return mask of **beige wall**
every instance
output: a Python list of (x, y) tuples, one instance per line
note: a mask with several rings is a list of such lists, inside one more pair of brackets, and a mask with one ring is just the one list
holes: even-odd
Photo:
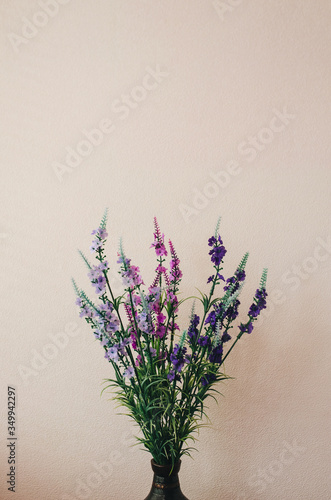
[[(6, 387), (15, 386), (18, 400), (18, 458), (17, 500), (144, 499), (152, 482), (148, 454), (128, 446), (134, 427), (127, 418), (115, 415), (114, 404), (100, 397), (101, 381), (112, 373), (90, 331), (77, 314), (70, 279), (72, 275), (87, 289), (88, 281), (76, 247), (88, 252), (91, 230), (96, 227), (106, 205), (110, 210), (108, 253), (114, 269), (119, 235), (123, 236), (127, 254), (140, 266), (148, 283), (153, 274), (152, 219), (156, 214), (163, 231), (174, 241), (185, 273), (181, 289), (186, 296), (203, 287), (210, 272), (207, 242), (218, 216), (222, 215), (221, 231), (227, 250), (225, 273), (230, 275), (245, 251), (249, 249), (248, 280), (242, 299), (242, 316), (246, 313), (263, 266), (269, 266), (269, 308), (252, 335), (243, 338), (227, 364), (227, 372), (237, 378), (223, 386), (218, 406), (210, 404), (211, 429), (200, 432), (199, 453), (183, 461), (181, 480), (184, 492), (190, 499), (237, 500), (326, 500), (331, 498), (330, 439), (330, 276), (331, 248), (330, 209), (330, 2), (326, 0), (222, 0), (113, 0), (1, 1), (2, 90), (2, 148), (0, 244), (1, 262), (1, 395), (0, 498), (12, 498), (3, 477), (7, 471)], [(95, 128), (94, 145), (86, 142), (86, 134)], [(179, 318), (184, 328), (189, 305)]]

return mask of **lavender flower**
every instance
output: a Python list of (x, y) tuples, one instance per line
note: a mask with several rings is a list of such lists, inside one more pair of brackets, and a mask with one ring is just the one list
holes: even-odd
[(253, 330), (253, 324), (250, 322), (246, 323), (245, 325), (241, 323), (239, 327), (240, 331), (243, 333), (247, 332), (249, 335)]
[(155, 249), (156, 255), (159, 257), (163, 256), (167, 256), (167, 251), (164, 244), (164, 234), (161, 235), (160, 231), (156, 217), (154, 217), (154, 225), (155, 229), (154, 236), (154, 242), (152, 243), (150, 248), (154, 247)]
[(207, 335), (203, 336), (200, 336), (198, 340), (198, 345), (202, 346), (200, 347), (206, 347), (204, 348), (210, 349), (211, 347), (211, 340), (209, 336)]
[(108, 237), (108, 233), (107, 232), (104, 228), (100, 227), (98, 229), (92, 230), (91, 234), (94, 235), (96, 235), (99, 239), (104, 240)]
[(187, 349), (186, 347), (182, 347), (178, 344), (176, 344), (173, 350), (173, 353), (170, 354), (170, 360), (173, 365), (174, 370), (177, 372), (181, 372), (183, 367), (184, 367), (185, 363), (189, 363), (190, 359), (190, 355), (186, 355)]
[(261, 288), (263, 289), (257, 289), (254, 298), (254, 303), (250, 306), (249, 313), (248, 313), (250, 317), (255, 318), (260, 314), (261, 310), (265, 309), (266, 307), (266, 298), (267, 294), (265, 288)]
[[(225, 281), (225, 280), (224, 276), (219, 273), (217, 273), (217, 280), (220, 280)], [(216, 275), (213, 275), (208, 278), (207, 283), (208, 284), (214, 280), (215, 276)]]
[(142, 277), (139, 275), (140, 271), (139, 267), (133, 265), (129, 265), (127, 269), (128, 270), (121, 269), (121, 273), (123, 280), (123, 285), (128, 288), (132, 289), (144, 283), (143, 282)]
[(156, 349), (151, 346), (150, 347), (150, 352), (152, 357), (155, 357), (157, 352)]
[(104, 337), (101, 341), (101, 346), (104, 347), (108, 346), (109, 342), (109, 339), (106, 337)]
[(94, 332), (93, 332), (96, 339), (100, 339), (102, 335), (102, 333), (100, 329), (95, 329)]
[(95, 288), (95, 292), (99, 295), (103, 294), (105, 290), (106, 286), (106, 280), (104, 276), (100, 274), (96, 280), (92, 282), (92, 286), (96, 287)]
[(175, 381), (173, 380), (180, 381), (181, 379), (181, 378), (179, 374), (174, 370), (170, 370), (167, 376), (168, 380), (171, 382)]
[(237, 317), (239, 313), (238, 310), (239, 304), (240, 306), (240, 302), (238, 299), (227, 309), (226, 313), (226, 317), (231, 321), (235, 320)]
[(235, 272), (238, 281), (244, 281), (246, 277), (245, 271), (244, 269), (240, 269), (236, 271), (236, 274)]
[(194, 314), (191, 320), (191, 322), (187, 332), (187, 334), (190, 340), (189, 342), (193, 344), (196, 340), (198, 336), (198, 326), (200, 319), (198, 315)]
[(134, 368), (130, 366), (126, 368), (123, 374), (123, 376), (128, 378), (129, 379), (133, 378), (134, 376)]
[(221, 246), (215, 246), (209, 253), (211, 256), (211, 261), (214, 262), (215, 266), (219, 266), (223, 259), (227, 251), (223, 245), (219, 245)]
[(211, 383), (216, 380), (216, 375), (213, 373), (207, 373), (201, 378), (201, 382), (202, 386), (206, 386), (210, 384)]
[(177, 283), (182, 277), (183, 276), (181, 270), (179, 269), (179, 265), (180, 261), (177, 255), (172, 242), (173, 241), (169, 240), (169, 244), (171, 256), (172, 258), (170, 261), (170, 282), (173, 283)]
[(75, 301), (76, 305), (79, 305), (77, 306), (82, 307), (82, 303), (83, 305), (82, 300), (80, 297), (77, 297), (76, 299), (76, 303)]
[(111, 360), (116, 363), (118, 363), (119, 359), (118, 348), (119, 347), (114, 345), (113, 347), (109, 348), (105, 355), (105, 358), (109, 360)]
[(215, 363), (221, 364), (222, 360), (223, 348), (221, 344), (217, 344), (212, 350), (212, 351), (209, 356), (209, 362), (217, 364)]
[(100, 249), (102, 245), (102, 242), (99, 240), (93, 240), (92, 245), (91, 243), (90, 249), (91, 253), (93, 253)]
[(94, 314), (94, 312), (86, 303), (81, 309), (79, 316), (82, 318), (84, 317), (87, 318), (93, 318)]
[[(223, 287), (224, 291), (227, 291), (231, 286), (232, 285), (236, 283), (236, 277), (234, 276), (232, 277), (227, 279), (226, 282), (227, 284)], [(235, 287), (231, 290), (235, 291)], [(238, 286), (239, 288), (239, 284), (237, 284)]]
[(219, 266), (223, 259), (227, 251), (223, 245), (223, 242), (218, 232), (219, 225), (220, 219), (217, 224), (215, 232), (215, 236), (212, 236), (208, 241), (208, 245), (212, 247), (214, 247), (209, 251), (209, 255), (211, 255), (211, 260), (214, 264), (214, 267), (219, 267)]
[(224, 343), (229, 341), (230, 339), (231, 341), (231, 336), (226, 332), (224, 332), (221, 338), (221, 341)]

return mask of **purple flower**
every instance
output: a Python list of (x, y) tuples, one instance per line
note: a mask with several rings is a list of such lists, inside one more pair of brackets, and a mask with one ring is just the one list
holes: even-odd
[(175, 380), (176, 380), (180, 381), (181, 379), (179, 374), (174, 371), (176, 370), (170, 370), (167, 376), (168, 380), (171, 382)]
[(202, 377), (201, 379), (201, 383), (204, 387), (205, 386), (216, 380), (216, 375), (213, 373), (208, 373)]
[(176, 295), (172, 289), (171, 291), (168, 287), (166, 291), (167, 295), (167, 306), (169, 303), (171, 304), (173, 309), (173, 313), (177, 312), (178, 308), (178, 299)]
[[(225, 281), (225, 280), (224, 276), (219, 273), (217, 273), (217, 280), (220, 280)], [(213, 281), (215, 277), (215, 275), (213, 275), (209, 277), (207, 281), (207, 284)]]
[(238, 281), (244, 281), (246, 277), (246, 275), (245, 270), (237, 270), (235, 274), (236, 276)]
[(175, 283), (179, 281), (182, 277), (183, 276), (181, 270), (179, 269), (179, 265), (180, 261), (177, 255), (172, 242), (169, 239), (169, 244), (171, 256), (170, 267), (170, 279), (171, 283)]
[(138, 266), (130, 265), (130, 260), (129, 263), (126, 265), (127, 269), (122, 268), (121, 270), (121, 274), (123, 279), (123, 285), (128, 288), (132, 289), (139, 285), (143, 284), (143, 282), (142, 278), (139, 273), (140, 273), (140, 270)]
[(253, 324), (250, 322), (244, 325), (241, 323), (239, 327), (240, 331), (243, 333), (247, 332), (249, 335), (253, 330)]
[(210, 338), (206, 335), (204, 336), (200, 336), (198, 340), (198, 345), (205, 347), (209, 349), (211, 348), (211, 342)]
[(216, 324), (217, 321), (216, 318), (216, 312), (215, 310), (210, 312), (205, 321), (205, 324), (207, 324), (209, 323), (212, 327), (214, 331)]
[(221, 364), (222, 360), (223, 349), (221, 344), (215, 346), (209, 356), (209, 361), (212, 363), (217, 363)]
[(167, 256), (167, 251), (164, 244), (164, 234), (161, 235), (160, 230), (158, 226), (157, 220), (158, 219), (154, 218), (154, 224), (155, 228), (154, 237), (154, 241), (151, 245), (150, 248), (154, 247), (157, 256)]
[(96, 235), (98, 237), (102, 240), (105, 240), (108, 236), (107, 230), (100, 227), (99, 228), (92, 231), (91, 233), (92, 235)]
[(160, 313), (157, 315), (157, 319), (159, 323), (164, 323), (165, 319), (166, 321), (166, 316), (164, 314)]
[(119, 254), (118, 253), (118, 258), (117, 263), (119, 264), (123, 264), (123, 267), (126, 268), (130, 265), (131, 259), (126, 258), (126, 257)]
[(186, 355), (187, 348), (185, 347), (180, 347), (179, 344), (176, 344), (173, 350), (173, 353), (170, 354), (170, 360), (173, 365), (175, 371), (177, 372), (181, 372), (182, 368), (184, 367), (185, 363), (189, 363), (190, 359), (190, 356)]
[(164, 242), (155, 240), (154, 241), (151, 245), (151, 247), (154, 247), (157, 256), (167, 256), (167, 251), (165, 247)]
[(109, 319), (105, 326), (105, 328), (106, 332), (110, 335), (115, 332), (118, 331), (119, 323), (119, 319), (113, 315), (110, 321)]
[(127, 356), (126, 348), (130, 343), (130, 339), (126, 338), (120, 342), (120, 343), (118, 347), (118, 352), (123, 356)]
[(218, 234), (218, 237), (212, 236), (208, 241), (208, 245), (212, 247), (214, 247), (209, 251), (209, 255), (211, 255), (211, 261), (218, 267), (222, 261), (227, 251), (223, 245), (223, 243), (220, 236)]
[(221, 340), (223, 343), (228, 341), (232, 338), (231, 337), (227, 332), (224, 332), (221, 338)]
[(219, 246), (217, 246), (212, 249), (209, 253), (211, 256), (211, 261), (214, 262), (215, 266), (219, 266), (223, 259), (227, 251), (223, 245)]
[(106, 260), (104, 261), (99, 264), (99, 268), (101, 271), (106, 270), (107, 270), (109, 266), (107, 261)]
[(155, 357), (157, 352), (156, 349), (151, 346), (150, 347), (150, 352), (152, 357)]
[(177, 267), (173, 268), (170, 274), (170, 276), (171, 282), (178, 281), (182, 278), (183, 275), (181, 270)]
[(93, 253), (98, 250), (102, 246), (102, 242), (99, 240), (94, 240), (93, 239), (92, 244), (90, 248), (91, 252)]
[(212, 236), (212, 237), (208, 239), (208, 244), (209, 246), (213, 246), (217, 245), (217, 243), (221, 244), (223, 243), (220, 236), (218, 234), (218, 238), (215, 238), (215, 236)]
[(98, 235), (101, 240), (105, 240), (108, 236), (108, 234), (106, 230), (102, 228), (99, 228), (98, 233)]
[(256, 291), (255, 297), (258, 299), (265, 299), (268, 295), (265, 288), (260, 289), (262, 290), (258, 289)]
[(98, 277), (92, 284), (95, 288), (96, 293), (99, 295), (100, 295), (105, 291), (106, 285), (106, 280), (104, 276), (103, 275), (99, 275)]
[(87, 274), (90, 280), (94, 280), (98, 278), (98, 277), (104, 273), (102, 272), (108, 269), (108, 263), (107, 261), (103, 261), (105, 262), (98, 264), (100, 265), (95, 265), (89, 270), (88, 274)]
[(194, 314), (187, 332), (187, 334), (190, 340), (189, 343), (195, 342), (196, 338), (197, 340), (198, 333), (198, 329), (197, 327), (199, 323), (200, 319), (196, 314)]
[(260, 314), (260, 310), (258, 306), (257, 305), (253, 303), (250, 307), (249, 311), (249, 315), (254, 318), (255, 318)]
[(118, 348), (117, 346), (112, 346), (114, 347), (109, 348), (106, 353), (105, 356), (107, 359), (111, 360), (116, 363), (119, 361)]
[(155, 336), (160, 339), (163, 338), (166, 332), (166, 326), (162, 324), (158, 324), (155, 332)]
[(154, 217), (154, 226), (155, 230), (154, 235), (154, 242), (152, 243), (150, 248), (154, 247), (157, 256), (167, 256), (167, 251), (164, 244), (164, 234), (161, 235), (161, 234), (156, 217)]
[(132, 296), (133, 302), (135, 306), (141, 305), (142, 301), (141, 297), (138, 295), (133, 294)]
[(261, 290), (257, 289), (254, 298), (254, 303), (250, 306), (249, 313), (247, 314), (253, 318), (255, 318), (260, 314), (261, 310), (266, 308), (266, 298), (267, 294), (265, 289), (261, 289)]
[(98, 278), (100, 274), (100, 272), (98, 266), (92, 266), (94, 267), (89, 270), (88, 274), (87, 274), (90, 280), (94, 280)]
[(236, 319), (239, 313), (238, 310), (238, 306), (240, 305), (240, 301), (238, 299), (227, 309), (226, 313), (226, 317), (228, 317), (228, 319), (232, 321)]
[(158, 302), (160, 298), (161, 294), (161, 288), (157, 286), (153, 287), (150, 287), (149, 290), (149, 294), (147, 294), (146, 298), (149, 302), (150, 301)]
[(186, 361), (185, 362), (184, 358), (177, 358), (175, 355), (171, 354), (170, 357), (170, 359), (173, 365), (175, 371), (180, 372), (184, 366)]
[(150, 333), (150, 327), (148, 323), (148, 316), (146, 312), (142, 312), (139, 314), (137, 314), (137, 324), (139, 329), (144, 333)]
[(127, 367), (123, 374), (123, 376), (128, 378), (129, 379), (133, 378), (134, 376), (134, 368), (130, 366), (128, 367)]
[(91, 310), (87, 304), (85, 306), (81, 308), (81, 311), (79, 315), (81, 317), (87, 317), (92, 318), (94, 315), (94, 313), (92, 309)]
[(99, 329), (95, 329), (94, 332), (93, 332), (96, 339), (100, 339), (100, 338), (102, 334), (101, 330)]
[(160, 265), (159, 264), (155, 270), (157, 273), (161, 274), (166, 272), (167, 271), (166, 267)]
[[(223, 289), (225, 290), (223, 291), (227, 291), (230, 287), (231, 285), (235, 284), (236, 280), (235, 276), (232, 277), (227, 279), (226, 281), (227, 285), (225, 285)], [(235, 289), (234, 287), (232, 291), (235, 291)]]
[(108, 301), (105, 301), (107, 302), (101, 304), (99, 307), (100, 311), (105, 311), (107, 316), (112, 312), (114, 308), (112, 303)]

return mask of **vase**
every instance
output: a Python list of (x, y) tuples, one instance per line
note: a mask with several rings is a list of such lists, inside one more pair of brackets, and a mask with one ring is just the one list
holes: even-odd
[(157, 465), (152, 459), (151, 461), (152, 469), (154, 473), (153, 481), (151, 489), (149, 494), (144, 500), (188, 500), (186, 496), (181, 492), (178, 474), (180, 469), (181, 463), (180, 459), (175, 465), (171, 473), (172, 465)]

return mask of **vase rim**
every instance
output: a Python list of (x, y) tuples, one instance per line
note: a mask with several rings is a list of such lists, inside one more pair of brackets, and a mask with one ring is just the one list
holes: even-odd
[[(151, 464), (153, 472), (161, 476), (166, 476), (178, 474), (179, 471), (181, 466), (181, 460), (178, 460), (172, 467), (172, 464), (162, 465), (157, 464), (154, 460), (155, 459), (151, 459)], [(170, 470), (171, 471), (171, 475), (170, 472)]]

